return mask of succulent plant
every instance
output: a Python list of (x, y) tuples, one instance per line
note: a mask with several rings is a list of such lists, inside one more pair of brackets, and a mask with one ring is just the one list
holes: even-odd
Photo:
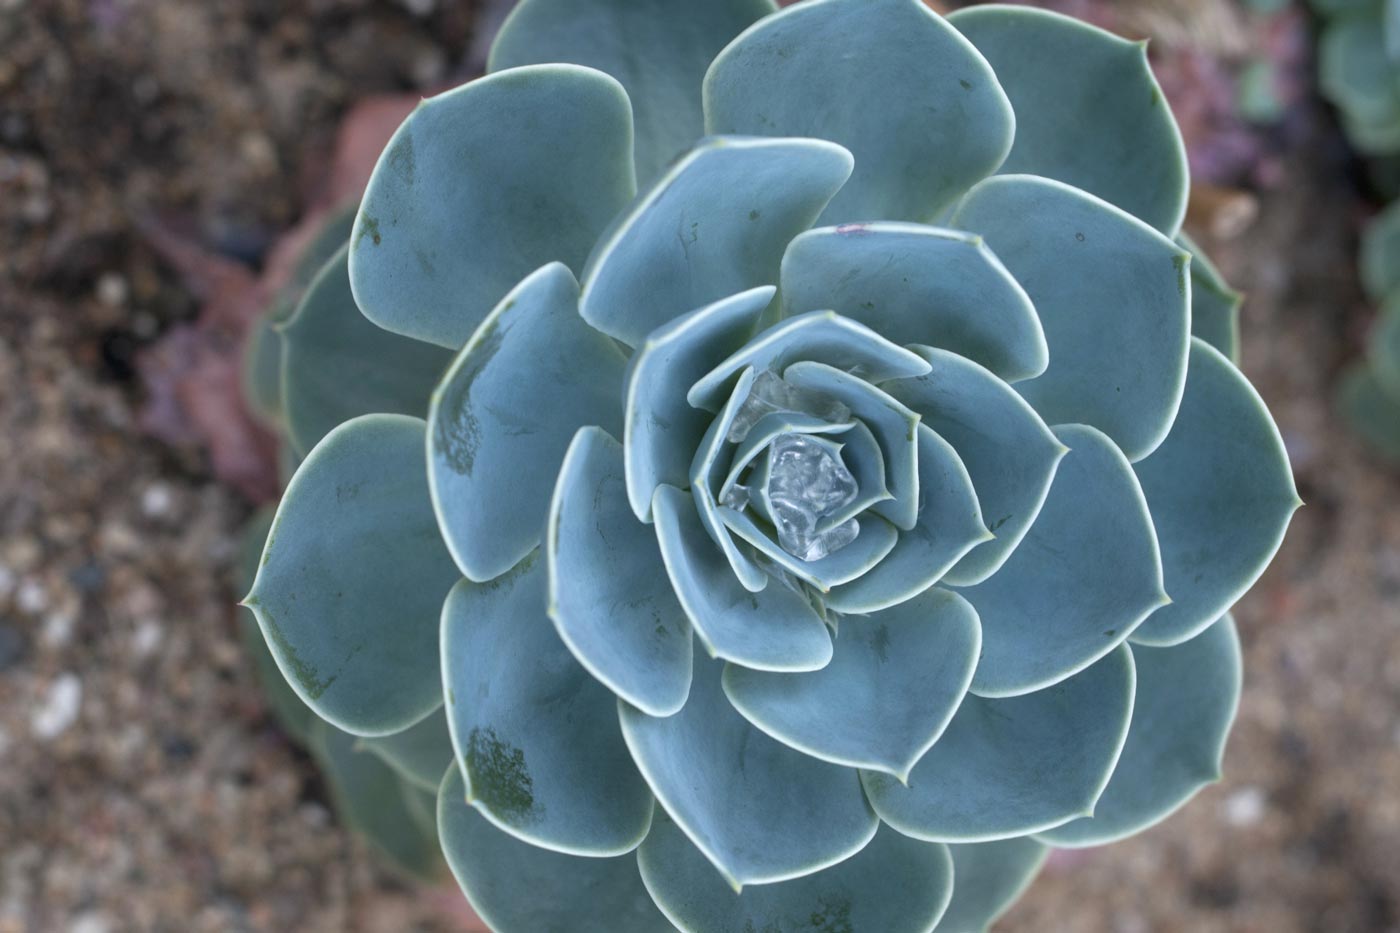
[[(1371, 167), (1376, 189), (1392, 197), (1399, 193), (1394, 156), (1400, 155), (1400, 4), (1374, 0), (1314, 0), (1313, 7), (1326, 19), (1319, 43), (1319, 81), (1324, 94), (1338, 107), (1343, 128), (1356, 151), (1378, 159)], [(1394, 203), (1375, 218), (1363, 233), (1360, 261), (1361, 282), (1369, 299), (1381, 307), (1362, 358), (1352, 362), (1342, 374), (1337, 403), (1349, 424), (1382, 456), (1400, 463), (1400, 202)]]
[(1229, 610), (1271, 560), (1298, 501), (1279, 434), (1260, 398), (1233, 363), (1238, 298), (1179, 233), (1189, 185), (1180, 136), (1138, 44), (1043, 10), (985, 5), (943, 18), (915, 0), (808, 0), (778, 12), (765, 0), (523, 0), (495, 39), (489, 75), (422, 103), (386, 147), (350, 233), (281, 330), (281, 407), (299, 466), (276, 513), (247, 604), (292, 689), (328, 728), (440, 773), (436, 826), (447, 861), (476, 910), (497, 931), (954, 931), (983, 929), (1025, 889), (1050, 847), (1095, 845), (1146, 829), (1215, 778), (1239, 693), (1240, 652)]

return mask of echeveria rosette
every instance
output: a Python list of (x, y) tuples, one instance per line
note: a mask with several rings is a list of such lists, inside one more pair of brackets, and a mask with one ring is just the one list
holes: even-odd
[[(480, 914), (498, 931), (971, 930), (982, 929), (1028, 885), (1049, 846), (1095, 845), (1151, 826), (1216, 777), (1239, 686), (1239, 649), (1227, 610), (1264, 570), (1298, 501), (1277, 429), (1232, 361), (1234, 300), (1211, 269), (1216, 305), (1194, 338), (1192, 252), (1177, 242), (1187, 183), (1181, 140), (1139, 46), (1049, 12), (986, 5), (943, 19), (915, 0), (808, 0), (778, 13), (762, 2), (524, 0), (497, 40), (492, 75), (425, 102), (401, 127), (376, 168), (343, 260), (358, 306), (398, 350), (383, 363), (437, 376), (433, 355), (407, 365), (405, 345), (457, 350), (418, 418), (398, 407), (341, 422), (311, 449), (281, 503), (249, 602), (293, 688), (328, 723), (422, 762), (432, 733), (453, 759), (438, 798), (439, 834), (450, 865)], [(419, 725), (443, 716), (451, 741)]]

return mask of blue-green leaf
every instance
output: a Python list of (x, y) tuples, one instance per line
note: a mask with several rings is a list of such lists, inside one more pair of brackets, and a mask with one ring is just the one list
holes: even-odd
[[(309, 726), (316, 716), (293, 689), (278, 667), (252, 611), (245, 608), (239, 611), (240, 638), (248, 654), (252, 656), (257, 681), (262, 690), (263, 698), (279, 725), (298, 744), (304, 745), (308, 742)], [(275, 512), (275, 506), (263, 506), (249, 521), (240, 534), (235, 588), (241, 593), (251, 589)]]
[(421, 789), (435, 791), (446, 767), (453, 761), (454, 755), (445, 710), (441, 708), (406, 730), (387, 736), (358, 739), (357, 748), (374, 754), (397, 772), (406, 781)]
[(293, 316), (282, 327), (281, 394), (288, 434), (299, 453), (306, 454), (333, 428), (359, 414), (394, 413), (423, 417), (433, 388), (452, 356), (439, 346), (387, 332), (362, 316), (353, 299), (348, 273), (348, 246), (344, 246), (327, 263), (310, 286)]
[(549, 64), (501, 71), (424, 101), (395, 133), (371, 175), (351, 239), (350, 276), (356, 300), (368, 319), (390, 331), (456, 350), (511, 288), (530, 272), (556, 260), (578, 272), (603, 229), (634, 195), (631, 110), (625, 91), (607, 74), (573, 65)]
[(1012, 698), (988, 699), (969, 694), (938, 742), (924, 755), (909, 776), (907, 787), (890, 775), (866, 770), (861, 775), (870, 801), (883, 821), (902, 832), (928, 841), (983, 842), (1020, 836), (1059, 825), (1090, 813), (1111, 776), (1127, 738), (1134, 697), (1133, 655), (1124, 645), (1087, 670), (1044, 690)]
[(736, 894), (670, 819), (659, 813), (655, 826), (637, 854), (643, 880), (658, 905), (679, 929), (696, 933), (743, 933), (762, 930), (777, 933), (854, 933), (859, 930), (880, 933), (930, 933), (946, 907), (953, 888), (953, 867), (946, 846), (917, 841), (884, 828), (864, 849), (840, 864), (801, 878), (777, 884), (751, 886)]
[(928, 347), (912, 348), (932, 365), (928, 375), (885, 384), (881, 387), (923, 417), (923, 423), (949, 443), (960, 458), (970, 476), (984, 521), (996, 539), (980, 544), (943, 575), (946, 582), (960, 587), (981, 582), (996, 572), (1015, 550), (1039, 514), (1058, 466), (1067, 451), (1032, 407), (1003, 381), (979, 365), (957, 355)]
[(582, 314), (595, 327), (632, 346), (639, 346), (650, 332), (681, 315), (735, 293), (763, 285), (777, 285), (782, 252), (793, 237), (808, 227), (850, 174), (852, 156), (838, 145), (817, 139), (772, 139), (720, 137), (705, 139), (678, 161), (614, 223), (590, 256), (583, 278)]
[(241, 380), (243, 395), (251, 412), (265, 425), (274, 429), (280, 427), (283, 414), (281, 388), (281, 371), (283, 347), (281, 335), (275, 330), (271, 308), (254, 321), (246, 339), (242, 353), (242, 367)]
[(1227, 737), (1237, 709), (1241, 684), (1241, 652), (1233, 620), (1227, 615), (1190, 641), (1170, 648), (1132, 647), (1138, 674), (1138, 690), (1129, 735), (1121, 759), (1091, 818), (1077, 820), (1040, 834), (1042, 840), (1056, 846), (1089, 846), (1112, 842), (1148, 828), (1184, 805), (1203, 787), (1218, 780)]
[(1177, 232), (1185, 213), (1190, 178), (1185, 147), (1177, 124), (1147, 61), (1146, 43), (1128, 41), (1077, 19), (1027, 7), (990, 5), (954, 12), (948, 19), (988, 58), (1017, 115), (1015, 142), (1001, 172), (1043, 175), (1085, 190), (1116, 205), (1170, 236)]
[(1387, 52), (1383, 12), (1379, 4), (1368, 4), (1363, 8), (1347, 12), (1329, 22), (1323, 30), (1318, 43), (1319, 88), (1354, 122), (1368, 126), (1393, 125), (1400, 119), (1400, 83), (1395, 80), (1395, 64)]
[(503, 300), (470, 338), (434, 393), (429, 414), (428, 467), (434, 505), (445, 540), (464, 575), (481, 583), (506, 571), (537, 546), (543, 536), (549, 499), (565, 451), (579, 426), (594, 425), (621, 432), (620, 396), (627, 363), (613, 341), (589, 327), (577, 315), (578, 285), (565, 265), (553, 263), (531, 274)]
[(689, 405), (685, 399), (691, 385), (719, 361), (739, 349), (754, 330), (757, 319), (773, 298), (773, 286), (763, 286), (708, 305), (657, 329), (639, 346), (630, 363), (626, 382), (624, 441), (629, 502), (638, 518), (649, 521), (652, 495), (659, 485), (687, 486), (691, 459), (713, 417)]
[(777, 324), (757, 336), (694, 383), (686, 397), (692, 406), (713, 411), (720, 408), (735, 382), (735, 377), (746, 368), (781, 372), (791, 364), (806, 361), (823, 363), (837, 369), (862, 372), (864, 378), (876, 384), (889, 379), (922, 375), (930, 370), (927, 362), (860, 323), (844, 318), (830, 311), (819, 311), (801, 315)]
[(1400, 287), (1400, 200), (1392, 203), (1370, 220), (1362, 236), (1359, 262), (1362, 283), (1369, 298), (1374, 302), (1382, 302)]
[(398, 869), (422, 881), (431, 882), (441, 875), (442, 859), (435, 833), (416, 819), (409, 807), (404, 780), (377, 756), (357, 749), (357, 738), (319, 719), (310, 724), (308, 745), (327, 780), (336, 810), (342, 820), (367, 839), (373, 849)]
[(1351, 428), (1359, 434), (1376, 452), (1389, 461), (1400, 463), (1400, 397), (1390, 394), (1376, 377), (1374, 369), (1364, 363), (1356, 363), (1347, 368), (1342, 375), (1338, 392), (1338, 407)]
[(650, 717), (625, 704), (620, 704), (622, 726), (628, 745), (659, 802), (682, 829), (734, 887), (782, 881), (806, 875), (835, 864), (862, 850), (876, 832), (877, 820), (864, 799), (857, 771), (810, 758), (760, 733), (732, 708), (721, 687), (722, 663), (702, 660), (698, 662), (691, 697), (680, 713), (665, 719)]
[[(1400, 291), (1397, 291), (1383, 304), (1373, 325), (1366, 347), (1366, 358), (1378, 381), (1392, 397), (1400, 398)], [(1400, 421), (1395, 425), (1400, 431)]]
[(944, 574), (973, 548), (993, 538), (985, 523), (969, 473), (953, 447), (924, 424), (918, 425), (918, 458), (920, 498), (923, 504), (914, 528), (902, 534), (888, 555), (858, 579), (832, 589), (825, 601), (829, 609), (844, 613), (870, 613), (893, 606), (917, 595), (943, 578)]
[(983, 626), (983, 656), (971, 689), (981, 696), (1015, 696), (1044, 688), (1086, 668), (1124, 641), (1152, 612), (1169, 601), (1163, 590), (1162, 560), (1147, 503), (1129, 462), (1105, 435), (1084, 425), (1064, 425), (1055, 429), (1056, 436), (1072, 449), (1059, 468), (1041, 513), (1015, 553), (997, 573), (983, 583), (959, 592), (978, 610)]
[(966, 693), (978, 659), (981, 640), (977, 614), (964, 599), (946, 590), (932, 589), (915, 598), (868, 617), (843, 619), (837, 649), (831, 663), (820, 671), (805, 673), (771, 673), (728, 665), (723, 678), (724, 691), (738, 711), (762, 731), (820, 760), (888, 773), (902, 780), (943, 732)]
[(537, 552), (506, 574), (484, 585), (462, 580), (450, 593), (442, 614), (442, 679), (454, 748), (467, 785), (466, 798), (494, 825), (531, 844), (575, 855), (608, 856), (632, 851), (647, 833), (654, 801), (629, 755), (618, 729), (615, 696), (580, 665), (559, 638), (545, 611), (547, 592), (545, 570)]
[(736, 579), (751, 593), (762, 591), (770, 579), (754, 562), (750, 549), (735, 542), (720, 516), (717, 498), (724, 474), (725, 462), (720, 455), (728, 451), (727, 434), (755, 379), (754, 371), (751, 366), (740, 373), (731, 396), (718, 416), (713, 419), (693, 457), (690, 469), (689, 480), (697, 514), (708, 536), (720, 548), (731, 567)]
[(904, 530), (912, 529), (917, 521), (920, 501), (917, 432), (921, 416), (879, 388), (865, 378), (820, 362), (802, 361), (791, 365), (783, 373), (784, 380), (801, 389), (807, 389), (838, 400), (850, 408), (852, 415), (868, 427), (879, 442), (886, 466), (886, 486), (891, 498), (873, 504), (871, 510)]
[(1014, 381), (1041, 375), (1049, 361), (1044, 331), (1027, 294), (978, 236), (942, 228), (899, 223), (870, 223), (818, 229), (801, 234), (789, 246), (782, 263), (781, 292), (784, 312), (787, 316), (825, 308), (866, 325), (894, 343), (936, 346), (978, 362), (1004, 379)]
[(705, 133), (700, 87), (708, 66), (718, 52), (743, 29), (775, 9), (772, 0), (708, 0), (702, 4), (686, 0), (522, 0), (505, 21), (491, 48), (489, 71), (523, 65), (562, 62), (588, 66), (610, 74), (624, 86), (633, 105), (636, 124), (636, 159), (639, 184), (647, 186), (661, 173), (667, 163)]
[(978, 185), (959, 206), (953, 224), (984, 235), (992, 248), (1027, 291), (1043, 323), (1050, 353), (1050, 365), (1044, 374), (1015, 387), (1049, 423), (1085, 423), (1104, 431), (1136, 462), (1156, 448), (1171, 427), (1185, 384), (1190, 320), (1190, 254), (1140, 220), (1084, 192), (1046, 178), (1014, 175), (992, 178)]
[(988, 843), (958, 844), (948, 846), (954, 865), (955, 886), (952, 900), (938, 927), (938, 933), (985, 933), (990, 925), (1021, 896), (1035, 878), (1050, 851), (1046, 846), (1029, 838), (1021, 837)]
[(1132, 637), (1136, 643), (1163, 646), (1185, 641), (1215, 621), (1257, 580), (1278, 549), (1293, 512), (1300, 506), (1283, 442), (1266, 406), (1244, 376), (1215, 349), (1194, 339), (1186, 394), (1172, 432), (1155, 454), (1135, 466), (1161, 541), (1166, 591), (1174, 601), (1155, 612)]
[(649, 714), (666, 717), (685, 704), (692, 676), (691, 626), (666, 575), (656, 536), (627, 506), (622, 445), (597, 427), (579, 429), (564, 459), (551, 504), (546, 552), (549, 587), (549, 614), (566, 645), (585, 668), (621, 698)]
[(796, 671), (820, 669), (830, 661), (833, 650), (830, 635), (824, 623), (803, 596), (781, 585), (771, 585), (752, 593), (739, 582), (724, 555), (705, 530), (690, 494), (665, 484), (657, 489), (653, 504), (656, 531), (670, 582), (709, 656), (731, 661), (759, 670)]
[(454, 766), (445, 776), (437, 799), (438, 830), (446, 860), (473, 909), (498, 933), (544, 933), (551, 930), (573, 933), (674, 933), (674, 928), (657, 909), (641, 880), (634, 854), (589, 858), (559, 853), (522, 841), (496, 828), (466, 801), (466, 789), (460, 770)]
[(987, 62), (965, 38), (918, 0), (808, 0), (758, 22), (722, 51), (711, 66), (703, 87), (706, 124), (709, 132), (808, 136), (833, 140), (849, 148), (856, 158), (856, 173), (822, 216), (823, 224), (876, 219), (929, 221), (977, 181), (996, 171), (1011, 148), (1015, 122), (1010, 103)]
[(834, 587), (858, 578), (884, 559), (897, 543), (899, 532), (893, 525), (874, 514), (867, 514), (860, 519), (859, 533), (851, 543), (817, 560), (807, 561), (790, 554), (780, 546), (766, 529), (758, 525), (750, 515), (722, 506), (718, 511), (725, 526), (775, 564), (824, 593)]
[(397, 733), (425, 717), (443, 701), (438, 682), (438, 619), (443, 599), (459, 575), (438, 534), (428, 493), (424, 449), (425, 423), (419, 419), (398, 415), (366, 415), (334, 429), (307, 457), (290, 483), (277, 512), (247, 606), (252, 608), (280, 669), (302, 699), (321, 717), (357, 736)]
[(1238, 362), (1239, 348), (1240, 310), (1245, 296), (1230, 287), (1199, 245), (1183, 232), (1176, 236), (1176, 244), (1192, 253), (1191, 276), (1191, 333), (1213, 346), (1233, 362)]

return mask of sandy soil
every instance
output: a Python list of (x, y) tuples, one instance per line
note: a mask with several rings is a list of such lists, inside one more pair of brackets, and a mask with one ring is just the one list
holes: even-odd
[[(201, 296), (150, 242), (152, 225), (178, 230), (212, 253), (254, 266), (311, 202), (339, 115), (366, 93), (424, 90), (468, 71), (473, 54), (472, 5), (419, 0), (186, 3), (179, 0), (0, 0), (0, 465), (0, 931), (439, 930), (447, 894), (410, 890), (379, 869), (334, 820), (312, 765), (270, 723), (238, 644), (227, 580), (247, 501), (213, 477), (201, 437), (159, 445), (140, 430), (145, 392), (134, 376), (138, 352), (194, 317)], [(1113, 848), (1061, 855), (1000, 928), (1009, 931), (1193, 931), (1375, 933), (1400, 930), (1400, 475), (1374, 463), (1331, 416), (1329, 394), (1337, 366), (1356, 349), (1366, 316), (1351, 266), (1359, 175), (1323, 113), (1309, 103), (1303, 132), (1247, 236), (1220, 245), (1222, 266), (1252, 297), (1246, 310), (1244, 367), (1275, 411), (1293, 455), (1305, 501), (1278, 562), (1238, 609), (1246, 653), (1246, 692), (1222, 781), (1161, 827)]]

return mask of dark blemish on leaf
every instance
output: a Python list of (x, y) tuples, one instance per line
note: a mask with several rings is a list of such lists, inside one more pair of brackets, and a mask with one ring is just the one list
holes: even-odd
[(1109, 638), (1116, 636), (1116, 629), (1109, 629), (1104, 631), (1104, 636)]
[(382, 241), (378, 219), (368, 214), (362, 214), (355, 244), (357, 248), (366, 235), (370, 236), (374, 245), (379, 246)]
[(1085, 242), (1086, 238), (1085, 234), (1081, 232), (1076, 232), (1075, 237), (1078, 242)]
[(363, 483), (337, 484), (335, 490), (335, 497), (338, 504), (352, 501), (358, 497)]
[(336, 680), (336, 675), (324, 678), (318, 677), (318, 670), (301, 658), (288, 640), (271, 614), (264, 607), (260, 613), (267, 634), (292, 670), (293, 675), (307, 697), (312, 700), (318, 700)]
[(416, 175), (416, 160), (412, 136), (405, 133), (397, 142), (390, 153), (388, 162), (389, 166), (407, 186), (413, 186)]
[(750, 211), (748, 216), (750, 221), (757, 221), (761, 215), (759, 211), (755, 209)]
[(432, 263), (427, 254), (421, 247), (414, 247), (414, 255), (417, 260), (421, 270), (425, 276), (430, 278), (435, 276), (435, 265)]
[(472, 797), (498, 816), (521, 821), (536, 814), (532, 782), (523, 751), (501, 740), (493, 728), (474, 728), (470, 734), (465, 759), (466, 767), (470, 777)]
[(667, 637), (671, 634), (669, 629), (668, 629), (662, 624), (658, 623), (654, 629), (654, 634), (660, 637)]
[(867, 301), (861, 303), (860, 307), (866, 310), (874, 310), (875, 306), (875, 302)]
[(856, 933), (851, 918), (851, 906), (847, 899), (821, 897), (818, 901), (819, 908), (810, 915), (809, 920), (810, 927), (813, 933)]
[(972, 83), (965, 79), (959, 79), (959, 83), (962, 88), (969, 91), (973, 89)]
[(1004, 516), (994, 523), (989, 529), (994, 535), (1012, 516), (1009, 514)]
[(478, 419), (471, 409), (471, 393), (474, 383), (500, 348), (504, 335), (495, 320), (484, 325), (476, 338), (476, 343), (462, 362), (461, 369), (452, 375), (445, 384), (434, 424), (434, 436), (437, 453), (450, 469), (461, 475), (471, 476), (476, 452), (481, 440), (481, 429)]
[(888, 626), (882, 623), (876, 630), (873, 641), (873, 647), (878, 659), (881, 663), (885, 663), (888, 659), (888, 651), (890, 640)]

